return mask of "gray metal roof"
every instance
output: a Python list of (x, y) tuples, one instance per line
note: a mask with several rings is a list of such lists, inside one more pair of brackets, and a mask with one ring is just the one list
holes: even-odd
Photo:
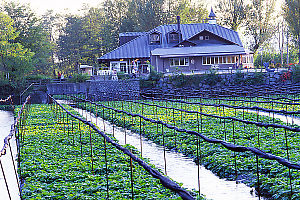
[(245, 54), (247, 54), (246, 53), (243, 47), (236, 45), (212, 45), (208, 46), (200, 46), (186, 47), (166, 48), (158, 48), (152, 51), (151, 50), (151, 54), (155, 56), (166, 57), (174, 57), (195, 56), (203, 56), (224, 55)]
[[(177, 24), (172, 24), (170, 25), (162, 25), (153, 29), (148, 32), (130, 41), (110, 52), (104, 55), (99, 58), (101, 60), (107, 60), (133, 58), (150, 58), (150, 52), (157, 48), (165, 48), (174, 46), (174, 44), (168, 43), (167, 38), (167, 33), (173, 30), (177, 30)], [(201, 23), (197, 24), (181, 24), (180, 27), (182, 36), (182, 40), (186, 40), (196, 35), (205, 30), (210, 32), (216, 35), (237, 45), (242, 47), (242, 43), (237, 32), (226, 28), (219, 25), (214, 25), (206, 23)], [(149, 44), (148, 34), (154, 32), (160, 32), (162, 37), (160, 45), (153, 45)]]

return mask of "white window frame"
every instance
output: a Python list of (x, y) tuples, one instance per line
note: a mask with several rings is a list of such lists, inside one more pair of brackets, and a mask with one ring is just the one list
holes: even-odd
[[(206, 56), (202, 57), (202, 65), (208, 65), (225, 64), (235, 64), (238, 60), (238, 56)], [(233, 60), (234, 62), (231, 61)]]
[(121, 64), (125, 64), (124, 63), (126, 64), (125, 69), (126, 71), (123, 73), (128, 73), (128, 65), (127, 61), (114, 61), (110, 62), (110, 70), (114, 70), (112, 68), (115, 63), (116, 65), (115, 64), (116, 69), (114, 69), (118, 72), (121, 72)]
[[(173, 33), (169, 33), (169, 42), (178, 42), (179, 40), (179, 34), (175, 32), (171, 32)], [(178, 38), (175, 38), (176, 37)]]
[[(180, 57), (178, 58), (171, 58), (169, 59), (170, 63), (170, 67), (182, 67), (180, 66), (184, 67), (189, 66), (190, 62), (189, 63), (189, 58), (187, 57)], [(174, 64), (176, 63), (177, 60), (178, 62), (178, 64)], [(182, 61), (184, 62), (181, 62)]]
[[(150, 45), (151, 44), (160, 44), (161, 42), (161, 34), (154, 32), (155, 33), (151, 33), (149, 36)], [(156, 38), (153, 38), (153, 35), (158, 35), (158, 38), (154, 39)]]

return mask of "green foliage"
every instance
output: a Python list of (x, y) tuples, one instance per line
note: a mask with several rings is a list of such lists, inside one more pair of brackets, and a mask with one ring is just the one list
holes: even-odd
[(26, 73), (31, 69), (31, 64), (32, 58), (34, 54), (30, 50), (23, 47), (22, 44), (13, 41), (18, 38), (19, 34), (13, 24), (14, 24), (13, 20), (7, 15), (3, 13), (0, 13), (0, 80), (5, 78), (9, 80), (17, 81), (21, 81)]
[[(209, 99), (198, 98), (189, 100), (189, 104), (167, 104), (170, 109), (161, 108), (153, 109), (151, 105), (138, 106), (138, 102), (133, 110), (131, 102), (114, 102), (114, 104), (107, 102), (98, 102), (104, 105), (137, 114), (141, 114), (143, 108), (143, 115), (154, 120), (159, 120), (182, 129), (185, 129), (199, 132), (199, 120), (201, 124), (201, 133), (209, 138), (224, 140), (229, 143), (244, 146), (258, 148), (268, 153), (286, 158), (286, 148), (283, 136), (285, 131), (281, 129), (275, 130), (268, 128), (257, 127), (253, 125), (236, 122), (200, 115), (173, 110), (171, 107), (192, 111), (196, 111), (226, 117), (234, 117), (251, 121), (257, 121), (265, 123), (286, 125), (296, 127), (300, 126), (288, 124), (268, 116), (259, 116), (255, 113), (230, 108), (226, 108), (222, 111), (216, 107), (206, 106), (201, 106), (201, 111), (198, 104), (190, 104), (192, 102), (200, 102), (206, 104), (215, 104), (217, 99)], [(245, 183), (252, 187), (257, 187), (256, 157), (252, 153), (246, 152), (233, 152), (217, 144), (213, 144), (200, 140), (200, 164), (211, 170), (222, 178), (226, 178), (232, 180), (236, 180), (235, 170)], [(142, 135), (160, 145), (164, 144), (169, 149), (180, 152), (194, 159), (198, 163), (197, 154), (197, 149), (198, 145), (196, 136), (182, 132), (177, 132), (172, 129), (164, 128), (164, 133), (162, 133), (155, 123), (146, 121), (142, 121)], [(290, 184), (288, 184), (289, 178), (289, 173), (288, 168), (282, 166), (278, 162), (259, 158), (260, 174), (260, 191), (265, 194), (271, 195), (274, 199), (289, 199)], [(113, 115), (108, 111), (103, 114), (101, 111), (98, 115), (109, 120), (116, 124), (127, 127), (139, 134), (141, 130), (139, 123), (139, 118), (135, 118), (115, 112)], [(298, 152), (300, 137), (297, 133), (288, 131), (288, 139), (290, 162), (297, 163), (300, 156)], [(273, 109), (282, 110), (282, 105), (275, 105), (274, 109), (269, 102), (256, 104), (252, 102), (247, 102), (227, 101), (223, 99), (218, 102), (234, 106), (240, 105), (245, 106), (257, 106), (269, 109)], [(293, 191), (300, 190), (299, 184), (300, 172), (293, 170), (292, 177)], [(155, 104), (161, 106), (166, 106), (166, 102), (162, 101), (143, 101), (143, 103)], [(299, 106), (293, 108), (293, 104), (286, 107), (288, 111), (299, 109)], [(292, 200), (299, 199), (299, 194), (294, 193)], [(89, 104), (82, 103), (78, 106), (83, 107), (87, 106), (89, 111)], [(240, 100), (249, 100), (251, 99), (241, 97)], [(265, 102), (265, 99), (259, 98), (257, 100)], [(259, 141), (257, 139), (259, 133)]]
[(219, 82), (221, 82), (221, 77), (218, 75), (216, 70), (210, 69), (209, 73), (204, 75), (204, 79), (205, 83), (211, 86), (215, 85)]
[[(254, 56), (254, 66), (258, 66), (261, 65), (261, 61), (263, 63), (267, 62), (271, 63), (273, 61), (275, 64), (275, 68), (279, 68), (282, 67), (281, 62), (281, 57), (280, 53), (271, 53), (266, 51), (265, 53), (264, 51), (262, 56), (260, 53), (258, 53), (255, 55)], [(289, 63), (293, 63), (297, 62), (298, 56), (296, 51), (291, 49), (290, 48), (289, 57)], [(287, 61), (286, 63), (287, 55), (286, 53), (283, 53), (283, 61), (284, 65), (283, 65), (285, 68)], [(271, 65), (270, 63), (270, 67), (271, 69)]]
[(242, 73), (239, 69), (234, 75), (233, 79), (233, 83), (236, 85), (259, 85), (264, 83), (265, 81), (265, 74), (261, 72), (249, 73)]
[(296, 83), (300, 82), (300, 65), (295, 65), (292, 69), (291, 75), (293, 82), (297, 82)]
[(163, 77), (163, 73), (157, 72), (154, 67), (155, 66), (150, 66), (151, 68), (150, 73), (147, 78), (141, 77), (140, 80), (140, 84), (141, 88), (148, 88), (155, 87), (158, 81)]
[(125, 74), (124, 72), (117, 72), (118, 79), (123, 80), (127, 80), (131, 78), (129, 74)]
[(293, 35), (293, 36), (295, 39), (296, 46), (298, 46), (298, 53), (299, 51), (298, 58), (298, 63), (300, 63), (300, 20), (299, 22), (300, 14), (300, 2), (296, 0), (285, 0), (285, 4), (283, 7), (284, 14), (283, 15), (285, 19), (289, 26), (289, 30)]
[[(106, 172), (108, 173), (109, 183), (109, 193), (110, 199), (131, 199), (131, 193), (130, 161), (128, 156), (118, 150), (109, 143), (104, 144), (103, 137), (82, 123), (78, 124), (78, 120), (62, 118), (55, 114), (55, 110), (51, 110), (51, 105), (32, 105), (31, 110), (26, 121), (26, 129), (22, 132), (24, 137), (21, 143), (22, 147), (21, 152), (20, 179), (24, 179), (24, 184), (22, 188), (22, 198), (26, 200), (29, 199), (105, 199), (106, 195)], [(144, 169), (134, 162), (133, 163), (134, 195), (136, 199), (179, 199), (178, 195), (162, 186), (159, 181), (147, 173)], [(127, 145), (126, 148), (130, 149), (138, 155), (141, 154), (133, 147)], [(106, 145), (107, 163), (105, 160), (104, 151)], [(108, 133), (108, 136), (115, 140), (113, 136)], [(91, 144), (92, 146), (93, 158), (91, 156)], [(93, 161), (93, 171), (91, 164), (91, 158)], [(78, 114), (68, 107), (74, 114)], [(145, 162), (149, 163), (146, 159)]]
[(246, 27), (246, 34), (249, 38), (251, 49), (252, 50), (256, 53), (260, 46), (266, 42), (272, 35), (275, 31), (275, 26), (273, 23), (275, 7), (275, 0), (251, 0), (248, 9), (245, 27)]
[(52, 77), (42, 74), (31, 74), (33, 75), (29, 75), (25, 77), (27, 81), (28, 80), (48, 80), (52, 79)]
[(53, 54), (54, 43), (50, 39), (50, 34), (44, 26), (43, 22), (31, 9), (28, 5), (12, 1), (4, 2), (3, 9), (11, 18), (14, 22), (14, 26), (16, 30), (19, 34), (14, 40), (14, 42), (20, 43), (20, 44), (35, 54), (32, 57), (32, 62), (35, 72), (39, 70), (43, 72), (51, 73), (51, 67), (53, 63), (49, 62)]
[(73, 76), (67, 80), (69, 81), (67, 82), (79, 83), (84, 82), (90, 79), (90, 76), (88, 74), (84, 73), (83, 74), (79, 73), (80, 74), (73, 74)]
[(264, 73), (260, 72), (255, 72), (253, 76), (248, 76), (245, 81), (247, 83), (245, 84), (252, 85), (259, 85), (264, 83), (266, 78)]
[(239, 85), (244, 83), (244, 73), (241, 72), (241, 70), (237, 70), (235, 74), (234, 75), (233, 80), (234, 84), (238, 84)]
[(187, 75), (185, 75), (182, 73), (178, 74), (177, 74), (170, 77), (170, 81), (172, 82), (174, 86), (179, 87), (183, 87), (187, 85)]
[(225, 0), (219, 0), (217, 6), (216, 14), (220, 19), (222, 24), (226, 26), (231, 28), (233, 30), (237, 31), (237, 30), (239, 26), (244, 24), (246, 19), (247, 11), (248, 7), (245, 4), (243, 0), (235, 0), (231, 1)]

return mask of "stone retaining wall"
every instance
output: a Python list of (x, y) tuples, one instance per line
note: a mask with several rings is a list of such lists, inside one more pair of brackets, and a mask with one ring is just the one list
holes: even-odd
[(140, 91), (140, 87), (139, 80), (117, 80), (119, 81), (112, 80), (109, 80), (105, 81), (91, 81), (83, 83), (65, 83), (47, 84), (47, 93), (52, 95), (73, 94), (78, 94), (82, 93), (91, 96), (95, 95), (100, 96), (107, 98), (118, 95), (118, 97), (131, 98), (131, 96), (133, 96), (138, 95)]

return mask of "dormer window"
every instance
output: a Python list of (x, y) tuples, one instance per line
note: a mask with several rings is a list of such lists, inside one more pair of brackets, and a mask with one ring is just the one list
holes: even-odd
[(179, 34), (177, 33), (170, 33), (169, 36), (169, 41), (170, 43), (175, 42), (177, 42), (178, 44), (179, 40)]
[(205, 40), (209, 40), (209, 36), (205, 36)]
[(204, 36), (199, 36), (199, 40), (204, 40)]
[(160, 44), (160, 34), (158, 33), (154, 33), (150, 34), (150, 44)]

